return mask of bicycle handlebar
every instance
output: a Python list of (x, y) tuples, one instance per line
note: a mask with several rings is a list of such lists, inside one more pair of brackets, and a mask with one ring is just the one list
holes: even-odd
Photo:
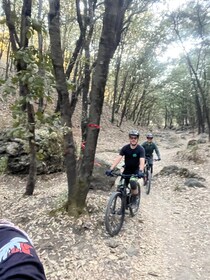
[[(151, 159), (154, 161), (160, 161), (160, 159), (156, 158)], [(148, 158), (145, 158), (146, 161), (148, 161), (152, 158), (146, 157)]]
[(111, 173), (113, 177), (118, 177), (119, 176), (125, 179), (126, 178), (134, 177), (137, 178), (141, 178), (143, 177), (139, 177), (138, 174), (124, 174), (120, 172), (114, 172), (114, 171)]

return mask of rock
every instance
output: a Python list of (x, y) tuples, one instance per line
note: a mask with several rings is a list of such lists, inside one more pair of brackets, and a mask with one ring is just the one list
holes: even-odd
[(188, 147), (192, 146), (196, 146), (197, 144), (197, 140), (193, 139), (191, 140), (189, 140), (187, 146)]
[(201, 138), (197, 140), (197, 142), (198, 144), (202, 144), (207, 143), (207, 140), (203, 138)]
[[(62, 138), (60, 130), (52, 132), (46, 128), (47, 129), (37, 130), (36, 133), (37, 157), (37, 174), (48, 174), (57, 172), (64, 171), (64, 162), (62, 148)], [(7, 165), (5, 169), (7, 173), (12, 174), (28, 174), (29, 170), (30, 159), (28, 152), (28, 142), (26, 139), (22, 139), (12, 135), (13, 131), (12, 129), (7, 129), (9, 130), (0, 132), (0, 158), (6, 157), (8, 160)]]
[(128, 255), (128, 256), (132, 257), (133, 256), (137, 256), (139, 251), (136, 247), (132, 246), (130, 246), (126, 251), (126, 252)]
[(194, 172), (190, 172), (187, 168), (180, 167), (173, 165), (169, 165), (171, 166), (166, 166), (155, 176), (160, 175), (166, 176), (174, 174), (175, 175), (179, 175), (180, 177), (191, 178), (196, 178), (200, 180), (204, 181), (206, 180), (202, 177), (201, 177), (195, 173)]
[(194, 178), (188, 178), (190, 179), (186, 180), (184, 184), (189, 187), (200, 188), (206, 188), (206, 186), (201, 183), (201, 182)]
[(115, 183), (116, 177), (110, 177), (105, 175), (105, 171), (109, 169), (111, 165), (106, 162), (97, 158), (96, 157), (94, 164), (93, 174), (90, 186), (91, 189), (98, 189), (105, 191), (109, 191)]
[(171, 166), (166, 166), (158, 173), (161, 175), (166, 175), (177, 174), (179, 170), (179, 169), (178, 167), (174, 165), (169, 165)]
[(8, 153), (10, 155), (14, 156), (18, 155), (20, 149), (20, 145), (19, 144), (15, 142), (10, 142), (12, 143), (8, 143), (8, 145), (6, 147), (6, 153)]
[(112, 239), (110, 239), (106, 244), (107, 246), (111, 248), (115, 248), (119, 246), (119, 242), (116, 241)]

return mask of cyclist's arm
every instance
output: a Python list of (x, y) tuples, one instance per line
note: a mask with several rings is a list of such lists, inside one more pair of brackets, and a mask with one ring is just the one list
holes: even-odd
[(140, 157), (140, 161), (139, 159), (140, 163), (139, 166), (139, 170), (143, 171), (144, 169), (145, 162), (145, 158), (143, 156), (141, 159)]
[(117, 165), (119, 164), (123, 157), (122, 155), (118, 155), (116, 159), (114, 161), (110, 168), (112, 170), (114, 170)]
[(154, 147), (157, 157), (160, 158), (160, 153), (158, 148), (156, 144), (154, 144)]
[(145, 162), (145, 151), (144, 147), (140, 146), (140, 150), (141, 148), (140, 152), (139, 165), (139, 170), (143, 171), (144, 170)]

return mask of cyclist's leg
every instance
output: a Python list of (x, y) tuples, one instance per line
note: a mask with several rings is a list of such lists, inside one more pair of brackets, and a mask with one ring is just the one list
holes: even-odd
[(150, 163), (149, 166), (150, 166), (151, 174), (153, 173), (153, 163)]
[(137, 186), (138, 186), (138, 179), (136, 178), (130, 178), (131, 193), (132, 195), (131, 199), (131, 203), (136, 203), (137, 199), (139, 194)]
[(153, 171), (153, 157), (150, 157), (148, 160), (149, 165), (151, 173), (152, 175)]

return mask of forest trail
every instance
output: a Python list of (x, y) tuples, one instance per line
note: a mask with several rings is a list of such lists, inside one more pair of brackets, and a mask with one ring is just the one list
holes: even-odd
[(180, 194), (174, 191), (175, 186), (170, 185), (170, 181), (162, 183), (162, 178), (155, 183), (150, 196), (142, 200), (142, 215), (144, 222), (143, 231), (147, 236), (150, 232), (152, 236), (144, 242), (156, 249), (149, 258), (145, 259), (147, 263), (146, 267), (152, 269), (154, 264), (156, 264), (156, 274), (161, 279), (191, 280), (198, 279), (210, 279), (210, 270), (208, 265), (210, 258), (210, 231), (209, 224), (210, 220), (209, 207), (209, 190), (198, 189), (186, 190)]
[[(206, 149), (207, 151), (207, 160), (205, 165), (198, 165), (192, 162), (178, 160), (177, 153), (186, 149), (188, 141), (195, 138), (194, 135), (186, 133), (177, 134), (173, 131), (169, 132), (162, 132), (158, 142), (162, 160), (159, 162), (154, 162), (154, 175), (159, 173), (164, 166), (175, 165), (181, 167), (188, 168), (191, 172), (195, 172), (206, 179), (205, 186), (208, 188), (185, 188), (184, 183), (185, 179), (175, 176), (154, 176), (152, 187), (150, 195), (146, 195), (142, 186), (142, 193), (141, 206), (139, 214), (131, 220), (127, 218), (127, 225), (123, 226), (122, 240), (124, 235), (131, 237), (134, 250), (134, 254), (130, 260), (130, 266), (135, 270), (128, 275), (130, 279), (143, 279), (148, 280), (153, 279), (194, 280), (198, 279), (206, 280), (210, 279), (210, 269), (209, 265), (210, 257), (210, 194), (209, 185), (210, 181), (209, 172), (209, 149), (210, 145), (206, 144), (200, 145), (201, 153), (204, 157)], [(139, 257), (135, 258), (135, 252)], [(114, 277), (113, 279), (119, 279)]]
[[(165, 280), (210, 280), (210, 212), (209, 208), (210, 202), (210, 191), (209, 160), (210, 156), (209, 143), (199, 145), (202, 154), (206, 156), (206, 164), (196, 164), (192, 162), (179, 160), (176, 153), (186, 149), (187, 142), (194, 137), (188, 133), (177, 134), (173, 131), (156, 132), (155, 140), (158, 144), (161, 154), (161, 162), (155, 162), (154, 169), (154, 175), (158, 174), (164, 166), (175, 165), (188, 168), (206, 179), (205, 184), (206, 188), (192, 188), (184, 187), (185, 179), (174, 175), (167, 176), (154, 176), (150, 195), (146, 195), (142, 186), (142, 194), (140, 212), (133, 218), (127, 215), (122, 229), (117, 236), (111, 237), (106, 233), (104, 223), (104, 214), (107, 202), (111, 192), (106, 192), (99, 190), (89, 192), (87, 200), (90, 214), (82, 217), (76, 221), (60, 212), (52, 214), (52, 210), (58, 208), (66, 199), (67, 186), (66, 175), (62, 173), (48, 176), (39, 176), (34, 197), (22, 198), (26, 183), (26, 178), (11, 176), (1, 176), (0, 189), (1, 210), (3, 217), (11, 220), (27, 231), (32, 238), (38, 253), (44, 265), (48, 280), (111, 280), (150, 280), (154, 279)], [(122, 131), (110, 125), (108, 121), (101, 132), (97, 149), (97, 156), (111, 163), (116, 156), (120, 147), (127, 142), (127, 126)], [(144, 140), (144, 135), (141, 136), (140, 142)]]
[[(178, 191), (178, 188), (183, 185), (183, 179), (178, 177), (158, 177), (153, 179), (153, 186), (150, 196), (144, 195), (142, 199), (141, 211), (141, 215), (144, 222), (143, 233), (139, 236), (143, 237), (142, 242), (148, 245), (151, 249), (150, 254), (143, 258), (145, 262), (143, 266), (147, 268), (147, 276), (143, 279), (154, 279), (154, 274), (160, 279), (191, 280), (201, 279), (204, 280), (210, 279), (210, 268), (208, 264), (210, 260), (210, 214), (209, 207), (210, 199), (208, 165), (202, 168), (190, 164), (186, 165), (180, 161), (176, 161), (178, 151), (188, 144), (186, 138), (191, 139), (190, 135), (183, 140), (180, 138), (177, 146), (166, 150), (164, 145), (159, 144), (161, 153), (162, 161), (153, 163), (156, 175), (164, 166), (173, 165), (177, 165), (181, 167), (185, 167), (192, 171), (199, 170), (199, 174), (206, 178), (206, 183), (207, 189), (188, 188)], [(153, 278), (148, 275), (151, 275), (152, 270)]]

